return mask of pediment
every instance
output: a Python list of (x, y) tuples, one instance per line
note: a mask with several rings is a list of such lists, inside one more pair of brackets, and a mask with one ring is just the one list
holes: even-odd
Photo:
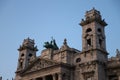
[(59, 63), (49, 59), (38, 58), (37, 60), (30, 65), (29, 66), (26, 70), (25, 69), (23, 73), (28, 73), (36, 71), (47, 68), (53, 66), (58, 65), (56, 64), (60, 64)]

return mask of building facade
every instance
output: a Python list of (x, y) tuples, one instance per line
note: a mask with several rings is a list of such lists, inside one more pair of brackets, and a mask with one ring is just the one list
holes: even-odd
[(37, 48), (35, 45), (34, 40), (28, 38), (24, 40), (22, 44), (19, 48), (18, 50), (19, 52), (18, 64), (16, 72), (15, 80), (120, 80), (120, 52), (117, 48), (116, 52), (116, 56), (114, 57), (108, 58), (108, 53), (106, 49), (106, 44), (105, 27), (107, 24), (101, 16), (100, 12), (93, 8), (92, 10), (86, 11), (85, 17), (86, 18), (81, 20), (80, 24), (82, 27), (82, 50), (80, 51), (76, 49), (69, 47), (66, 39), (64, 39), (63, 44), (59, 49), (54, 39), (50, 42), (45, 42), (45, 43), (44, 47), (47, 49), (42, 50), (41, 54), (40, 56), (36, 56)]

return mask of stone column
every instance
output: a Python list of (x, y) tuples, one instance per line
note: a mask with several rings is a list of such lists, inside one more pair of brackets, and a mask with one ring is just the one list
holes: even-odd
[(117, 73), (118, 79), (119, 80), (120, 80), (120, 72)]
[(120, 74), (118, 77), (118, 80), (120, 80)]
[(58, 73), (58, 80), (62, 80), (62, 73)]
[(55, 75), (55, 74), (52, 75), (53, 79), (54, 80), (56, 80)]

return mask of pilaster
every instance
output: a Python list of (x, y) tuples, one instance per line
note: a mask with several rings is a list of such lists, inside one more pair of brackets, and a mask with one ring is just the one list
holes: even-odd
[(53, 76), (53, 80), (56, 80), (55, 75), (56, 74), (51, 75)]
[(58, 80), (62, 80), (62, 73), (59, 73), (58, 76)]

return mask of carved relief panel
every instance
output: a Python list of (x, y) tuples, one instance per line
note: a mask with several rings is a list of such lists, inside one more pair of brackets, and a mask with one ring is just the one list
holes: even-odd
[(32, 66), (30, 70), (28, 72), (36, 71), (41, 69), (49, 67), (55, 65), (56, 63), (46, 60), (42, 59), (39, 60), (35, 63), (32, 65), (30, 66)]

